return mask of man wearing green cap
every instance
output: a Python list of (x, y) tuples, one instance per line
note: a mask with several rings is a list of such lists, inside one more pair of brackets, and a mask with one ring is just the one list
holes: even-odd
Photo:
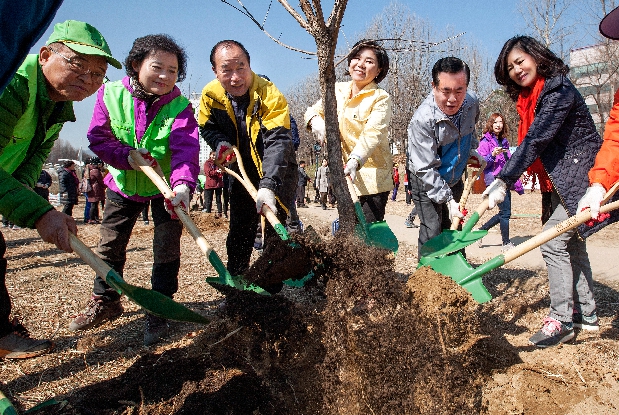
[[(72, 218), (56, 210), (44, 199), (32, 191), (42, 168), (64, 123), (75, 120), (72, 101), (80, 101), (95, 93), (104, 81), (108, 63), (117, 68), (121, 68), (120, 63), (112, 57), (111, 52), (103, 36), (93, 27), (86, 23), (70, 20), (55, 25), (53, 33), (38, 54), (28, 55), (0, 97), (0, 214), (19, 226), (37, 229), (43, 240), (54, 244), (60, 249), (71, 252), (68, 232), (77, 233), (76, 223)], [(32, 339), (25, 328), (16, 321), (10, 322), (11, 304), (5, 281), (7, 262), (4, 256), (7, 246), (0, 232), (0, 358), (26, 358), (36, 356), (51, 350), (53, 345), (52, 341)]]

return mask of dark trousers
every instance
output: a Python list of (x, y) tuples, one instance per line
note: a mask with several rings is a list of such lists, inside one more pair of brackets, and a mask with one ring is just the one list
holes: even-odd
[(9, 319), (11, 312), (11, 302), (6, 285), (6, 280), (7, 260), (4, 258), (6, 250), (6, 242), (1, 232), (0, 235), (0, 337), (10, 333), (13, 331), (13, 327)]
[(299, 185), (297, 188), (296, 200), (297, 206), (301, 206), (305, 204), (305, 198), (306, 186), (304, 185)]
[(149, 210), (150, 202), (145, 202), (144, 205), (142, 212), (142, 220), (145, 221), (149, 221)]
[[(411, 174), (411, 192), (412, 200), (416, 206), (420, 221), (418, 244), (418, 257), (420, 257), (420, 251), (423, 244), (434, 237), (439, 235), (443, 230), (451, 228), (451, 220), (447, 203), (436, 203), (431, 200), (424, 189), (424, 183), (417, 177)], [(460, 179), (456, 184), (451, 187), (453, 198), (459, 201), (463, 192), (463, 183)]]
[(95, 221), (95, 220), (99, 221), (99, 207), (100, 201), (95, 201), (97, 202), (90, 202), (89, 217), (89, 219)]
[(493, 216), (484, 224), (480, 228), (480, 230), (489, 230), (497, 224), (500, 226), (500, 231), (502, 239), (502, 244), (504, 245), (510, 243), (509, 230), (509, 223), (511, 215), (511, 191), (508, 190), (504, 199), (502, 203), (498, 203), (499, 212)]
[(62, 213), (64, 213), (69, 216), (72, 216), (72, 211), (75, 204), (73, 203), (68, 203), (63, 206)]
[[(165, 209), (163, 197), (150, 200), (151, 211), (154, 223), (153, 249), (154, 259), (151, 277), (152, 289), (170, 297), (178, 290), (178, 274), (180, 266), (180, 240), (183, 226), (179, 220), (173, 220)], [(108, 189), (107, 194), (107, 199), (100, 228), (100, 240), (96, 252), (100, 257), (122, 276), (126, 258), (126, 250), (132, 230), (138, 218), (142, 213), (145, 203), (132, 201)], [(93, 293), (97, 295), (103, 295), (115, 300), (121, 296), (105, 282), (105, 276), (97, 275), (94, 282)]]
[(84, 193), (85, 200), (84, 215), (84, 222), (88, 222), (90, 215), (91, 202), (88, 201), (87, 195), (88, 194)]
[[(230, 196), (230, 214), (229, 231), (226, 244), (228, 259), (227, 268), (231, 275), (241, 275), (248, 269), (255, 238), (260, 215), (257, 212), (255, 202), (239, 180), (235, 180), (232, 185)], [(278, 237), (271, 225), (267, 224), (265, 232), (265, 240), (267, 244), (269, 239)], [(284, 223), (286, 219), (286, 213), (282, 207), (278, 205), (278, 211), (277, 216), (280, 222)], [(259, 181), (256, 179), (251, 182), (255, 184)]]
[(222, 213), (222, 192), (223, 188), (214, 188), (212, 189), (205, 189), (204, 192), (205, 197), (204, 204), (204, 209), (208, 213), (210, 213), (212, 209), (213, 194), (215, 194), (216, 205), (217, 209), (217, 213)]
[(223, 213), (227, 214), (229, 209), (230, 195), (230, 190), (227, 186), (222, 189), (223, 207)]
[(388, 191), (386, 192), (370, 195), (360, 196), (359, 198), (365, 218), (367, 223), (375, 222), (384, 220), (386, 206), (389, 196), (390, 192)]

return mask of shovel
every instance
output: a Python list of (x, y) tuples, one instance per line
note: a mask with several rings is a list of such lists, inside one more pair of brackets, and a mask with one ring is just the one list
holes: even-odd
[[(468, 246), (487, 235), (487, 231), (483, 230), (471, 231), (488, 208), (488, 199), (484, 198), (476, 210), (469, 219), (463, 226), (461, 231), (456, 230), (460, 223), (461, 218), (454, 218), (450, 229), (444, 231), (440, 234), (424, 243), (420, 250), (420, 262), (427, 257), (441, 257), (460, 250)], [(469, 174), (466, 183), (463, 193), (460, 199), (460, 207), (463, 208), (467, 200), (475, 180), (483, 169), (485, 165), (485, 161), (475, 174)]]
[[(276, 215), (267, 205), (263, 205), (261, 213), (270, 223), (282, 241), (287, 242), (288, 252), (289, 256), (286, 259), (286, 265), (291, 265), (293, 270), (300, 274), (300, 278), (290, 278), (283, 281), (279, 280), (288, 286), (301, 287), (314, 276), (313, 265), (310, 260), (305, 254), (299, 244), (291, 240), (290, 236), (284, 225), (280, 222)], [(255, 201), (257, 197), (257, 190), (247, 178), (242, 159), (237, 148), (233, 146), (229, 151), (233, 151), (235, 155), (241, 175), (225, 166), (222, 162), (224, 160), (218, 160), (216, 164), (238, 180), (245, 188)], [(263, 261), (264, 254), (258, 261)], [(226, 156), (225, 152), (222, 157)]]
[(357, 218), (359, 222), (355, 227), (355, 232), (367, 245), (385, 249), (397, 253), (399, 244), (397, 239), (385, 220), (375, 222), (367, 223), (363, 210), (350, 176), (346, 176), (347, 186), (353, 202)]
[[(253, 284), (247, 283), (242, 276), (231, 276), (220, 258), (207, 241), (199, 229), (188, 214), (179, 206), (176, 206), (174, 210), (177, 215), (190, 234), (201, 250), (218, 273), (219, 278), (207, 278), (207, 283), (212, 284), (229, 286), (241, 290), (247, 290), (262, 294), (268, 295), (268, 293), (261, 288)], [(174, 194), (164, 177), (160, 169), (156, 170), (146, 162), (138, 151), (132, 150), (131, 157), (158, 188), (165, 198), (170, 199), (174, 197)]]
[[(475, 167), (469, 167), (467, 170), (467, 178), (462, 195), (459, 202), (460, 209), (461, 211), (465, 209), (466, 203), (475, 181), (477, 180), (480, 174), (483, 170), (486, 164), (485, 159), (481, 166)], [(456, 230), (460, 224), (463, 218), (455, 217), (452, 220), (452, 224), (449, 230)]]
[[(544, 244), (557, 236), (582, 224), (591, 219), (590, 209), (586, 209), (519, 245), (474, 268), (465, 260), (461, 253), (458, 253), (440, 258), (424, 258), (420, 260), (419, 266), (427, 265), (437, 272), (450, 277), (458, 284), (471, 293), (475, 301), (482, 303), (489, 301), (492, 297), (483, 284), (481, 277), (488, 272), (499, 267)], [(600, 212), (604, 213), (619, 208), (619, 200), (600, 207)], [(619, 181), (606, 194), (602, 203), (612, 197), (619, 186)]]
[(125, 282), (119, 274), (100, 258), (93, 253), (76, 235), (69, 233), (70, 243), (71, 247), (83, 261), (87, 263), (98, 275), (104, 276), (107, 283), (118, 292), (125, 295), (131, 300), (152, 314), (167, 319), (208, 324), (209, 320), (185, 307), (159, 292), (132, 285)]

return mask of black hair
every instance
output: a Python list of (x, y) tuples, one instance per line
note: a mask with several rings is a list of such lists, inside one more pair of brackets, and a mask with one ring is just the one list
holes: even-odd
[(239, 42), (234, 40), (223, 40), (215, 44), (211, 51), (210, 56), (210, 61), (213, 67), (215, 67), (215, 55), (218, 50), (223, 47), (228, 48), (234, 46), (239, 47), (247, 57), (248, 64), (250, 64), (250, 57), (249, 53), (245, 47)]
[(63, 167), (66, 168), (68, 168), (76, 164), (75, 163), (73, 160), (65, 160), (63, 163)]
[(127, 75), (136, 80), (138, 79), (138, 73), (133, 67), (134, 62), (140, 64), (151, 54), (160, 51), (167, 52), (176, 55), (178, 62), (178, 75), (177, 82), (181, 82), (186, 78), (187, 64), (187, 55), (183, 48), (177, 44), (173, 38), (165, 34), (158, 34), (154, 35), (148, 35), (136, 39), (124, 63)]
[(497, 83), (504, 86), (507, 94), (515, 101), (523, 88), (512, 80), (509, 75), (507, 60), (509, 53), (514, 49), (518, 49), (530, 55), (534, 60), (537, 65), (537, 75), (547, 78), (559, 75), (567, 75), (569, 71), (569, 67), (549, 49), (536, 39), (528, 36), (515, 36), (508, 40), (504, 45), (495, 64), (494, 72)]
[[(368, 48), (373, 50), (376, 55), (379, 72), (374, 80), (377, 83), (381, 82), (387, 75), (389, 70), (389, 57), (384, 47), (374, 40), (368, 39), (362, 39), (355, 44), (347, 56), (348, 67), (350, 67), (350, 63), (355, 56), (359, 54), (362, 49)], [(349, 75), (348, 70), (345, 75)]]
[(435, 88), (439, 86), (439, 77), (438, 77), (440, 73), (446, 73), (455, 74), (464, 71), (466, 76), (466, 83), (468, 87), (470, 79), (470, 68), (465, 62), (458, 58), (454, 57), (445, 57), (438, 60), (434, 65), (432, 69), (432, 80)]

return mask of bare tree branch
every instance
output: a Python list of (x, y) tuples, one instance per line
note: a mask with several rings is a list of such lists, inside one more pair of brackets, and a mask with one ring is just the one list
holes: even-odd
[[(273, 36), (265, 30), (264, 25), (259, 22), (247, 9), (240, 0), (236, 0), (241, 6), (240, 8), (232, 4), (226, 0), (220, 0), (225, 4), (227, 4), (247, 17), (259, 27), (268, 37), (281, 46), (294, 51), (308, 55), (316, 56), (316, 53), (297, 48), (286, 44), (281, 41)], [(303, 28), (303, 23), (299, 22), (302, 26)], [(266, 22), (266, 15), (265, 20)]]
[(287, 0), (278, 0), (279, 2), (284, 8), (300, 25), (303, 29), (307, 30), (308, 26), (308, 22), (293, 8), (290, 6)]

